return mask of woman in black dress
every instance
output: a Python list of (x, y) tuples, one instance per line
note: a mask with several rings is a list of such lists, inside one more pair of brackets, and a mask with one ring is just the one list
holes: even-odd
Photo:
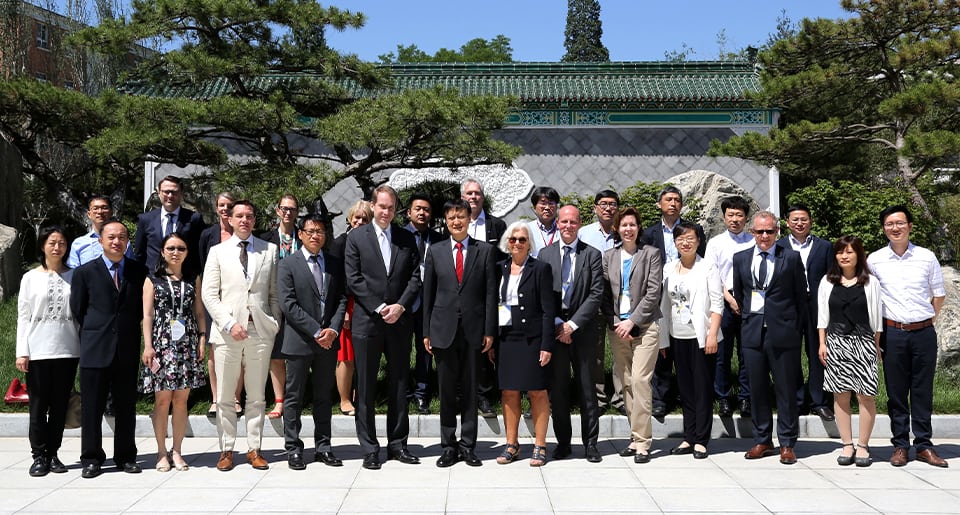
[[(880, 354), (879, 342), (882, 329), (882, 317), (879, 282), (869, 273), (861, 240), (854, 236), (843, 236), (834, 243), (835, 260), (827, 274), (822, 280), (818, 292), (818, 323), (820, 343), (819, 356), (825, 367), (824, 391), (834, 392), (836, 421), (843, 445), (841, 453), (837, 460), (840, 465), (870, 466), (871, 462), (868, 445), (876, 414), (874, 397), (878, 392), (878, 361)], [(850, 404), (851, 392), (856, 393), (860, 409), (858, 442), (853, 449)]]
[(546, 460), (546, 436), (550, 412), (547, 390), (551, 373), (548, 367), (554, 343), (554, 321), (556, 313), (551, 266), (531, 257), (532, 241), (525, 222), (515, 222), (508, 227), (500, 241), (500, 249), (511, 256), (499, 264), (501, 273), (499, 316), (500, 331), (499, 348), (496, 353), (499, 381), (502, 391), (502, 401), (507, 444), (505, 449), (497, 459), (497, 463), (506, 464), (516, 460), (519, 455), (518, 428), (521, 414), (520, 391), (528, 391), (535, 431), (535, 443), (530, 466), (542, 466)]

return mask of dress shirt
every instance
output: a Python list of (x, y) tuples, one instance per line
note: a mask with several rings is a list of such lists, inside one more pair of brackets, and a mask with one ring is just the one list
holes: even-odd
[[(77, 238), (72, 242), (70, 251), (67, 260), (67, 265), (71, 268), (76, 268), (83, 264), (98, 258), (103, 255), (103, 249), (99, 240), (99, 236), (96, 232), (92, 231), (89, 233)], [(132, 245), (128, 242), (125, 254), (126, 257), (133, 258)]]
[[(176, 226), (176, 225), (179, 220), (180, 207), (177, 207), (173, 212), (169, 212), (161, 208), (161, 235), (165, 236), (171, 232), (180, 228)], [(173, 219), (174, 227), (172, 231), (168, 226), (171, 220), (168, 216), (172, 214), (173, 215)]]
[(732, 258), (735, 253), (748, 248), (754, 245), (754, 239), (750, 233), (745, 230), (739, 234), (734, 234), (727, 230), (722, 233), (710, 239), (705, 252), (705, 258), (710, 261), (716, 264), (725, 289), (730, 291), (733, 287)]
[(679, 254), (673, 239), (673, 230), (680, 221), (679, 216), (672, 227), (668, 226), (662, 218), (661, 221), (661, 227), (663, 235), (663, 242), (665, 254), (665, 264), (675, 260), (679, 259)]
[[(248, 255), (254, 251), (254, 247), (252, 235), (245, 240), (241, 240), (235, 233), (223, 243), (229, 246), (239, 247), (241, 241), (247, 241), (247, 246), (246, 248)], [(225, 331), (229, 332), (235, 324), (239, 322), (235, 319), (231, 319), (225, 326)], [(248, 268), (248, 269), (245, 277), (249, 286), (250, 280), (251, 282), (250, 269)], [(240, 266), (239, 259), (236, 265)]]
[[(301, 247), (300, 250), (307, 261), (312, 275), (313, 271), (313, 267), (318, 265), (311, 262), (313, 256), (305, 247)], [(325, 301), (325, 296), (326, 294), (322, 285), (317, 285), (321, 295), (321, 310), (323, 310), (323, 305)], [(320, 257), (320, 261), (325, 263), (325, 257), (321, 248), (317, 255)], [(315, 339), (319, 337), (323, 331), (323, 326), (314, 335)], [(321, 274), (325, 273), (325, 266), (320, 270)], [(336, 334), (335, 338), (340, 335), (338, 332), (334, 330)]]
[(32, 360), (68, 358), (79, 358), (79, 337), (78, 328), (70, 308), (70, 289), (73, 271), (69, 270), (61, 274), (45, 272), (40, 266), (24, 274), (21, 280), (17, 304), (16, 357), (27, 357)]
[[(566, 248), (570, 247), (570, 278), (568, 288), (574, 288), (573, 284), (576, 279), (576, 260), (578, 255), (576, 251), (579, 241), (579, 237), (569, 244), (565, 244), (561, 239), (560, 243), (561, 269), (562, 271), (562, 262), (564, 253)], [(579, 328), (577, 324), (571, 320), (565, 321), (556, 316), (555, 321), (557, 325), (567, 322), (573, 332)], [(569, 309), (569, 306), (562, 306), (564, 295), (563, 285), (567, 278), (561, 276), (561, 307), (564, 309)]]
[[(124, 261), (122, 257), (118, 264), (119, 266), (117, 270), (117, 285), (118, 287), (122, 286), (122, 282), (124, 266)], [(110, 274), (112, 281), (113, 279), (113, 274), (112, 269), (114, 262), (108, 259), (105, 255), (101, 255), (100, 257), (102, 261), (105, 265), (109, 274)]]
[(593, 247), (602, 253), (607, 250), (615, 246), (614, 231), (608, 233), (603, 231), (602, 227), (598, 221), (582, 227), (578, 230), (578, 239)]
[(941, 268), (935, 255), (928, 249), (910, 243), (902, 256), (898, 256), (889, 245), (870, 254), (866, 260), (872, 274), (880, 281), (883, 316), (888, 319), (905, 324), (923, 321), (935, 317), (935, 311), (931, 302), (932, 298), (946, 296)]
[[(772, 247), (766, 251), (762, 251), (756, 246), (754, 250), (752, 266), (751, 268), (753, 276), (753, 289), (766, 290), (774, 273), (774, 266), (775, 262), (774, 255), (775, 247)], [(767, 261), (766, 273), (763, 284), (759, 284), (760, 276), (759, 272), (762, 258), (761, 252), (766, 252), (765, 260)]]
[(794, 237), (791, 232), (788, 236), (788, 240), (793, 250), (799, 253), (804, 267), (805, 282), (807, 291), (809, 294), (809, 280), (807, 272), (807, 264), (809, 255), (811, 251), (813, 242), (814, 240), (812, 235), (808, 234), (804, 242), (801, 242)]
[(481, 210), (476, 220), (470, 220), (468, 228), (468, 234), (473, 238), (479, 241), (487, 241), (486, 234), (486, 218), (485, 211)]
[(468, 244), (469, 238), (465, 238), (459, 242), (455, 240), (451, 236), (450, 240), (451, 250), (454, 262), (455, 264), (456, 260), (457, 249), (456, 247), (457, 243), (461, 243), (462, 245), (463, 260), (464, 268), (466, 268), (467, 259), (468, 253)]

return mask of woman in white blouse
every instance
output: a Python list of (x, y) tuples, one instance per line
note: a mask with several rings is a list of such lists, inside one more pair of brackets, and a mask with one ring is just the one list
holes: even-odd
[(78, 328), (69, 307), (71, 271), (65, 264), (69, 246), (62, 229), (48, 226), (39, 232), (38, 239), (40, 266), (27, 272), (22, 278), (19, 292), (16, 355), (16, 368), (26, 374), (26, 382), (29, 395), (29, 438), (34, 461), (29, 470), (30, 476), (43, 476), (50, 472), (63, 473), (68, 470), (57, 456), (62, 440), (66, 413), (71, 390), (74, 384), (79, 360), (79, 343)]
[(663, 271), (663, 294), (661, 298), (660, 347), (672, 346), (673, 350), (683, 415), (683, 441), (670, 452), (675, 455), (692, 454), (696, 460), (708, 457), (707, 446), (711, 437), (713, 417), (713, 390), (718, 342), (722, 337), (719, 332), (723, 309), (723, 290), (717, 266), (697, 255), (699, 240), (695, 225), (683, 221), (673, 229), (673, 238), (679, 254), (679, 259), (666, 264)]

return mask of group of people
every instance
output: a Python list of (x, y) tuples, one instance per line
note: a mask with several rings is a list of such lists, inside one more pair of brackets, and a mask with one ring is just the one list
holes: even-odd
[[(946, 468), (931, 442), (932, 387), (937, 348), (933, 324), (946, 294), (934, 253), (909, 242), (913, 216), (905, 206), (889, 206), (879, 217), (890, 244), (866, 256), (861, 240), (846, 235), (833, 244), (811, 235), (811, 210), (801, 204), (787, 208), (789, 235), (779, 239), (779, 219), (768, 210), (752, 214), (745, 199), (730, 196), (720, 204), (726, 230), (708, 240), (700, 225), (681, 219), (682, 193), (666, 186), (656, 199), (662, 217), (645, 228), (637, 209), (621, 205), (618, 193), (605, 189), (594, 196), (595, 223), (582, 227), (578, 206), (561, 204), (557, 190), (535, 187), (530, 199), (535, 219), (508, 224), (485, 211), (483, 185), (474, 178), (461, 183), (461, 196), (442, 205), (442, 231), (432, 231), (433, 211), (428, 197), (415, 194), (408, 203), (406, 227), (394, 224), (399, 202), (397, 192), (385, 184), (347, 211), (348, 232), (332, 239), (330, 221), (313, 213), (300, 218), (297, 198), (285, 194), (276, 205), (277, 227), (257, 238), (255, 205), (224, 192), (217, 197), (218, 223), (206, 228), (199, 214), (181, 206), (182, 180), (167, 176), (156, 187), (162, 206), (140, 216), (133, 246), (124, 225), (113, 219), (109, 198), (96, 196), (88, 203), (92, 232), (76, 239), (69, 250), (63, 229), (45, 228), (38, 237), (40, 266), (24, 275), (19, 299), (16, 366), (26, 374), (30, 398), (31, 476), (67, 471), (58, 457), (68, 399), (79, 367), (81, 392), (81, 462), (85, 479), (98, 476), (106, 459), (100, 427), (109, 396), (116, 419), (113, 462), (126, 473), (140, 473), (134, 436), (137, 393), (153, 393), (158, 472), (189, 468), (181, 453), (190, 390), (210, 382), (220, 443), (219, 471), (233, 469), (238, 416), (246, 418), (247, 463), (258, 470), (270, 467), (261, 451), (263, 419), (282, 417), (288, 467), (306, 469), (300, 417), (311, 387), (315, 461), (341, 467), (330, 441), (334, 389), (339, 390), (339, 411), (354, 417), (365, 469), (380, 469), (381, 458), (375, 423), (378, 372), (384, 357), (387, 394), (386, 458), (413, 465), (421, 461), (407, 447), (409, 399), (424, 414), (434, 389), (440, 402), (441, 452), (436, 466), (483, 465), (476, 453), (478, 415), (495, 417), (493, 392), (500, 390), (506, 441), (496, 463), (507, 464), (520, 458), (519, 427), (526, 395), (535, 436), (529, 465), (547, 463), (546, 435), (551, 418), (556, 439), (553, 460), (572, 456), (571, 407), (579, 397), (584, 458), (591, 463), (603, 461), (597, 446), (600, 412), (611, 406), (626, 415), (631, 434), (620, 454), (643, 464), (651, 459), (652, 419), (662, 419), (678, 396), (683, 418), (683, 440), (668, 452), (707, 458), (716, 399), (721, 417), (732, 415), (735, 401), (742, 416), (751, 418), (755, 445), (744, 455), (748, 460), (774, 455), (772, 410), (776, 405), (780, 462), (793, 464), (801, 409), (837, 423), (842, 442), (838, 464), (868, 466), (880, 361), (884, 367), (896, 467), (908, 463), (912, 427), (917, 460)], [(613, 356), (613, 390), (607, 390), (603, 364), (607, 341)], [(856, 395), (860, 409), (859, 435), (853, 440), (849, 400)], [(273, 409), (267, 413), (265, 386), (269, 379), (276, 395)], [(737, 397), (731, 372), (734, 353), (740, 358)], [(803, 351), (810, 358), (807, 382), (800, 369)], [(172, 446), (168, 451), (166, 429), (172, 411)]]

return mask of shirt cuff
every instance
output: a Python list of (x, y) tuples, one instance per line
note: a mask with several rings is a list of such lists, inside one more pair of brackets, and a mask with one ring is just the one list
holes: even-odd
[(234, 325), (238, 323), (238, 321), (234, 319), (232, 319), (226, 324), (225, 328), (225, 332), (230, 332), (234, 326)]
[(578, 330), (578, 325), (571, 320), (569, 321), (567, 321), (567, 324), (572, 328), (570, 329), (574, 332)]
[(375, 313), (380, 314), (380, 313), (387, 305), (386, 303), (382, 303), (375, 309)]

